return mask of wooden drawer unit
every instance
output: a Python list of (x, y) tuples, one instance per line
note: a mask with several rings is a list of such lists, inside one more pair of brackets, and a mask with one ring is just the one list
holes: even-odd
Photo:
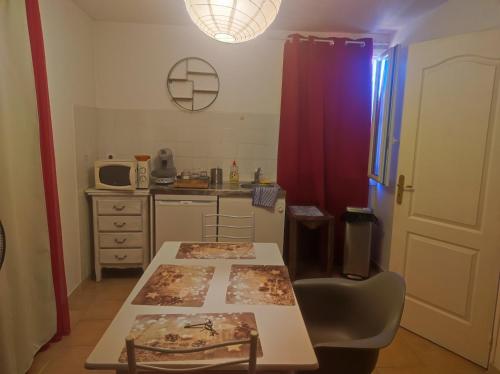
[(139, 232), (143, 230), (142, 221), (142, 216), (98, 216), (98, 228), (99, 232), (120, 232), (124, 231), (129, 232)]
[(95, 190), (86, 191), (92, 200), (93, 216), (94, 253), (96, 281), (101, 281), (101, 268), (129, 268), (138, 267), (145, 269), (149, 263), (150, 247), (150, 241), (149, 204), (150, 200), (149, 191), (141, 190), (126, 192)]
[(131, 264), (142, 263), (143, 259), (143, 249), (101, 249), (100, 252), (100, 260), (101, 264)]
[(100, 198), (97, 202), (97, 211), (98, 215), (141, 215), (142, 211), (142, 200), (112, 199), (100, 200)]
[(100, 248), (135, 248), (143, 246), (143, 237), (142, 233), (120, 233), (99, 233), (99, 244)]

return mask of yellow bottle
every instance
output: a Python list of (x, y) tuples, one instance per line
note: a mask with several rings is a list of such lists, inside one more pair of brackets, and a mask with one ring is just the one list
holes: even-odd
[(235, 160), (234, 159), (230, 170), (229, 179), (231, 184), (238, 184), (239, 182), (239, 170)]

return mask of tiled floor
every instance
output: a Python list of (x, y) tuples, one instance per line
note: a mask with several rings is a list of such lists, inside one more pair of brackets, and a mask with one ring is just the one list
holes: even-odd
[[(138, 278), (134, 276), (123, 278), (105, 278), (99, 283), (89, 280), (84, 282), (70, 297), (70, 302), (72, 325), (72, 334), (61, 341), (53, 345), (47, 350), (38, 354), (28, 374), (52, 374), (115, 373), (111, 371), (88, 371), (83, 368), (84, 362), (91, 351), (132, 289)], [(396, 338), (391, 346), (381, 351), (375, 374), (391, 374), (395, 373), (408, 374), (464, 374), (485, 373), (485, 370), (440, 347), (401, 328)]]

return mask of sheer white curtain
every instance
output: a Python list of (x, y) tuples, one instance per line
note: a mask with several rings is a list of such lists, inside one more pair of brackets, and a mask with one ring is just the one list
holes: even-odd
[(50, 260), (50, 253), (41, 167), (36, 99), (24, 1), (20, 0), (0, 0), (0, 218), (5, 228), (7, 240), (7, 251), (4, 265), (0, 271), (0, 373), (11, 374), (24, 374), (31, 364), (34, 355), (42, 345), (51, 339), (56, 330), (56, 314)]

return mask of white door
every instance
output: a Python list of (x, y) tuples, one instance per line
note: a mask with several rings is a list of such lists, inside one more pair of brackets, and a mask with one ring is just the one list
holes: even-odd
[(411, 330), (483, 366), (487, 366), (494, 318), (500, 262), (500, 29), (420, 43), (411, 46), (409, 51), (398, 175), (404, 175), (406, 190), (402, 194), (402, 202), (395, 202), (390, 268), (404, 275), (407, 283), (407, 295), (402, 325)]

